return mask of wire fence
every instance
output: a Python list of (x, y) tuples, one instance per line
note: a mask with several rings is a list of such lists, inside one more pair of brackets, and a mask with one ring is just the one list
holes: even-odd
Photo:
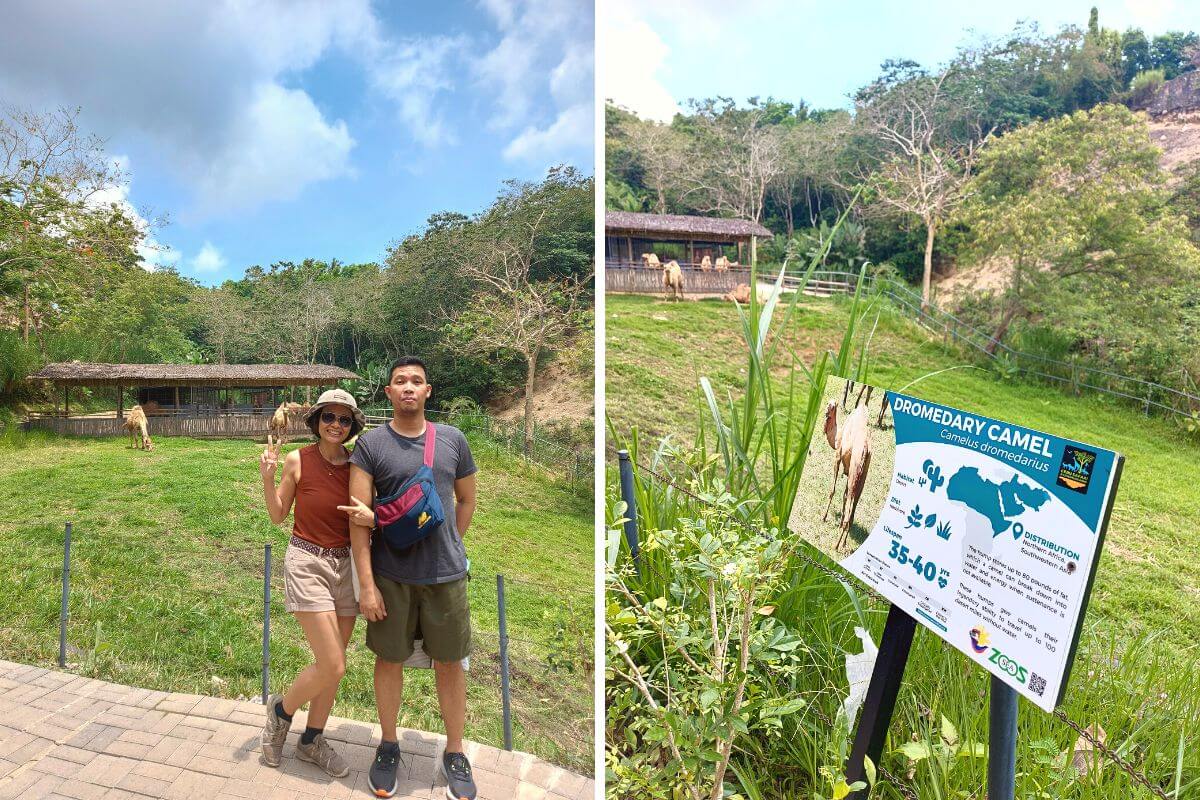
[[(863, 289), (873, 289), (889, 299), (895, 309), (942, 339), (945, 345), (956, 347), (1003, 369), (1056, 385), (1077, 396), (1086, 390), (1118, 398), (1139, 407), (1148, 415), (1154, 411), (1187, 418), (1200, 414), (1200, 395), (1140, 378), (1120, 374), (1097, 364), (1081, 358), (1065, 361), (1015, 349), (992, 335), (932, 303), (923, 307), (920, 295), (906, 284), (891, 278), (873, 278), (867, 276)], [(832, 283), (844, 283), (848, 292), (854, 292), (861, 277), (856, 273), (835, 270), (814, 272), (805, 288), (823, 289)], [(795, 289), (802, 283), (800, 276), (786, 276), (784, 286)]]
[[(1132, 781), (1162, 800), (1173, 800), (1174, 794), (1170, 794), (1135, 766), (1126, 755), (1137, 752), (1138, 748), (1130, 742), (1111, 745), (1095, 735), (1091, 727), (1071, 718), (1062, 708), (1053, 711), (1053, 717), (1067, 726), (1105, 759), (1121, 770)], [(655, 482), (693, 503), (709, 508), (729, 522), (757, 536), (773, 537), (771, 532), (726, 512), (715, 509), (709, 501), (653, 468), (631, 460), (635, 479), (644, 482)], [(794, 558), (843, 585), (847, 576), (806, 554), (799, 545), (800, 537), (793, 537), (793, 544), (786, 548), (787, 558)], [(908, 800), (917, 800), (918, 795), (912, 785), (878, 763), (879, 774)], [(671, 586), (671, 577), (662, 574), (650, 561), (633, 556), (634, 562), (639, 570), (648, 570), (665, 586)], [(887, 607), (891, 603), (867, 584), (855, 584), (877, 608)], [(832, 729), (834, 722), (813, 702), (806, 707)], [(633, 532), (633, 541), (629, 541), (629, 529), (626, 536), (629, 552), (637, 552), (637, 534)], [(632, 504), (637, 522), (644, 523), (643, 510)], [(622, 488), (627, 504), (633, 499), (632, 488)]]
[[(476, 434), (484, 437), (498, 448), (525, 460), (551, 469), (571, 485), (590, 489), (594, 472), (594, 461), (590, 442), (571, 445), (550, 440), (535, 431), (527, 443), (521, 422), (505, 423), (481, 411), (457, 412), (427, 411), (426, 415), (434, 421), (453, 425), (469, 435)], [(375, 407), (363, 409), (370, 427), (387, 424), (391, 417), (390, 409)]]
[[(216, 695), (260, 702), (266, 695), (287, 685), (311, 658), (298, 626), (283, 617), (285, 545), (246, 543), (210, 547), (184, 542), (171, 554), (138, 554), (134, 548), (115, 548), (67, 528), (56, 559), (44, 550), (13, 568), (23, 579), (11, 581), (0, 605), (0, 657), (23, 663), (57, 667), (86, 676), (162, 690)], [(508, 578), (505, 604), (478, 574), (469, 585), (473, 629), (468, 681), (476, 698), (482, 688), (492, 711), (471, 716), (482, 721), (472, 737), (496, 746), (531, 750), (545, 759), (587, 773), (593, 765), (594, 732), (591, 588)], [(360, 712), (373, 706), (367, 653), (359, 648), (357, 676), (344, 679), (340, 696)], [(128, 565), (118, 580), (112, 576), (115, 558)], [(508, 709), (502, 725), (493, 723), (502, 707)]]

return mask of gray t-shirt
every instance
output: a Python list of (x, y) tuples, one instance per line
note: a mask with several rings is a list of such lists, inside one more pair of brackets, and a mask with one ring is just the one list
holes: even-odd
[[(467, 560), (463, 544), (457, 530), (455, 507), (454, 481), (477, 472), (467, 440), (458, 428), (440, 423), (435, 425), (437, 437), (433, 463), (434, 482), (445, 513), (445, 522), (432, 534), (403, 550), (394, 550), (379, 534), (372, 536), (371, 563), (374, 572), (397, 582), (411, 584), (437, 584), (459, 580), (467, 575)], [(425, 434), (413, 438), (397, 434), (388, 423), (360, 434), (350, 458), (351, 462), (373, 476), (376, 497), (386, 497), (395, 493), (423, 465)]]

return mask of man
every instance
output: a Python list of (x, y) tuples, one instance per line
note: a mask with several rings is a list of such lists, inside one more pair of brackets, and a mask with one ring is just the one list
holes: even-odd
[(477, 792), (463, 747), (467, 689), (462, 661), (469, 653), (471, 636), (467, 591), (467, 559), (461, 538), (469, 527), (476, 504), (476, 467), (464, 434), (452, 426), (437, 424), (433, 464), (434, 484), (446, 514), (444, 523), (427, 537), (402, 550), (393, 549), (379, 533), (372, 538), (374, 498), (392, 495), (422, 467), (427, 427), (425, 405), (432, 392), (423, 361), (414, 357), (402, 357), (393, 362), (385, 392), (394, 409), (391, 421), (360, 436), (351, 457), (350, 506), (340, 507), (349, 515), (351, 543), (360, 587), (360, 608), (367, 621), (367, 645), (376, 655), (374, 681), (382, 738), (368, 777), (375, 796), (390, 797), (395, 793), (399, 752), (397, 725), (403, 682), (403, 662), (411, 656), (418, 630), (434, 666), (437, 693), (447, 739), (441, 763), (450, 800), (474, 800)]

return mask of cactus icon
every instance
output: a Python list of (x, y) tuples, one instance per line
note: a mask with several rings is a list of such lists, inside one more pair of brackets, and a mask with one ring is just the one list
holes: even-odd
[(928, 459), (923, 463), (922, 470), (929, 480), (930, 491), (935, 492), (945, 481), (940, 468), (933, 463), (932, 459)]

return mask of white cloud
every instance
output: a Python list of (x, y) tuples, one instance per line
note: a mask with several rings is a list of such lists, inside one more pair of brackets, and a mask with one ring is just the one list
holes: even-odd
[(227, 260), (211, 242), (205, 241), (200, 251), (191, 261), (191, 266), (196, 272), (205, 273), (214, 273), (219, 271), (226, 265)]
[(391, 43), (376, 42), (373, 47), (375, 55), (368, 59), (368, 67), (373, 87), (394, 103), (403, 134), (426, 146), (453, 144), (458, 141), (434, 104), (438, 95), (453, 88), (453, 60), (469, 44), (464, 37), (435, 36), (423, 39)]
[(606, 98), (644, 118), (664, 122), (669, 121), (682, 109), (658, 77), (669, 53), (668, 47), (647, 21), (638, 18), (632, 8), (614, 8), (612, 13), (605, 16), (605, 30), (603, 40), (605, 44), (605, 76), (604, 89)]
[(593, 138), (593, 112), (594, 72), (593, 59), (594, 19), (592, 2), (585, 0), (480, 0), (501, 33), (499, 41), (474, 61), (473, 68), (479, 85), (495, 95), (494, 108), (488, 120), (489, 127), (498, 132), (515, 132), (504, 152), (505, 157), (552, 162), (589, 149)]
[(68, 0), (53, 4), (26, 3), (6, 10), (4, 26), (0, 26), (0, 97), (14, 104), (40, 108), (58, 104), (83, 107), (85, 126), (105, 137), (134, 137), (151, 141), (177, 179), (195, 190), (195, 208), (206, 215), (246, 209), (294, 196), (311, 184), (350, 173), (350, 153), (355, 143), (344, 121), (327, 117), (306, 93), (289, 85), (294, 77), (336, 47), (352, 54), (372, 53), (382, 39), (369, 0), (273, 0), (156, 4)]
[[(606, 0), (605, 12), (601, 17), (604, 30), (600, 38), (604, 47), (604, 97), (646, 119), (667, 122), (680, 110), (679, 100), (666, 87), (664, 80), (673, 67), (680, 67), (699, 57), (717, 60), (735, 71), (742, 59), (765, 57), (755, 49), (753, 31), (759, 25), (779, 24), (780, 19), (806, 14), (809, 19), (818, 18), (822, 11), (810, 0), (746, 0), (735, 7), (722, 0), (659, 0), (652, 4), (637, 0)], [(670, 45), (663, 33), (669, 34)]]
[(553, 123), (545, 129), (529, 127), (510, 142), (503, 152), (504, 158), (508, 160), (541, 158), (545, 153), (565, 152), (590, 139), (593, 134), (594, 109), (591, 103), (574, 106), (561, 112)]
[(269, 200), (285, 200), (295, 198), (306, 184), (351, 173), (349, 155), (355, 143), (344, 122), (327, 123), (307, 93), (285, 89), (273, 83), (264, 83), (257, 87), (244, 115), (229, 131), (227, 144), (200, 175), (197, 184), (202, 212), (213, 213), (254, 208)]

